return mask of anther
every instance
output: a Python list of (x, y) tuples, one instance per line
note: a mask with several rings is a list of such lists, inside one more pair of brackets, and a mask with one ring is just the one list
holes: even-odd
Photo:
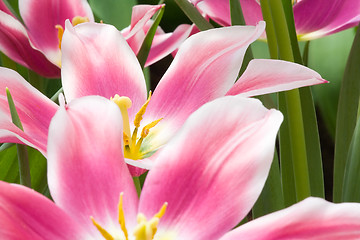
[(145, 113), (147, 107), (150, 101), (152, 93), (151, 92), (150, 90), (149, 95), (149, 96), (147, 100), (142, 106), (139, 111), (136, 115), (134, 120), (134, 124), (136, 128), (140, 127), (140, 123), (143, 118), (142, 118)]

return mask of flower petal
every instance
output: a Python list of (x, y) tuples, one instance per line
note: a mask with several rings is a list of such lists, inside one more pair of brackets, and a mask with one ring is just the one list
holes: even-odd
[(288, 208), (251, 221), (247, 224), (243, 225), (224, 236), (221, 240), (229, 240), (246, 239), (251, 240), (300, 239), (324, 239), (328, 240), (347, 239), (360, 239), (360, 203), (349, 203), (333, 204), (319, 198), (309, 198)]
[(151, 49), (150, 50), (145, 66), (148, 66), (158, 61), (177, 49), (183, 42), (187, 38), (188, 38), (193, 30), (194, 26), (194, 25), (181, 24), (172, 33), (164, 33), (156, 34), (154, 37)]
[[(231, 25), (229, 0), (191, 0), (196, 6), (202, 12), (220, 24), (224, 26), (229, 26)], [(247, 25), (254, 25), (258, 23), (258, 22), (262, 20), (262, 16), (261, 9), (259, 3), (255, 0), (240, 0), (241, 6), (243, 10), (244, 17)]]
[(19, 0), (19, 7), (20, 13), (28, 30), (28, 33), (32, 43), (36, 48), (41, 50), (48, 58), (54, 64), (58, 65), (61, 57), (58, 40), (58, 30), (54, 27), (57, 25), (61, 25), (64, 29), (65, 20), (68, 19), (72, 20), (74, 16), (88, 17), (90, 21), (94, 21), (91, 9), (87, 1), (85, 0)]
[(321, 0), (303, 0), (294, 5), (294, 15), (297, 32), (300, 36), (300, 40), (309, 40), (320, 37), (346, 29), (357, 25), (360, 20), (360, 1), (356, 0), (333, 0), (330, 4), (326, 4)]
[(22, 65), (33, 70), (43, 76), (51, 78), (60, 76), (60, 69), (56, 66), (48, 61), (46, 57), (39, 51), (33, 48), (29, 40), (26, 30), (20, 22), (12, 16), (0, 10), (0, 51), (1, 51), (13, 60)]
[[(0, 96), (0, 142), (10, 142), (23, 143), (31, 146), (39, 150), (42, 154), (46, 155), (46, 149), (48, 129), (51, 119), (57, 110), (58, 106), (23, 79), (17, 72), (9, 69), (0, 67), (0, 87), (1, 91)], [(6, 95), (6, 87), (8, 88), (11, 94), (24, 129), (23, 131), (16, 127), (12, 122)]]
[[(136, 54), (138, 53), (146, 35), (153, 22), (151, 18), (163, 5), (138, 5), (133, 7), (131, 25), (123, 30), (122, 29), (122, 33), (130, 46)], [(190, 34), (192, 32), (193, 26), (188, 25), (184, 24), (179, 26), (175, 29), (173, 33), (165, 33), (159, 26), (154, 37), (150, 51), (145, 66), (148, 66), (158, 61), (169, 54), (177, 49), (180, 45)]]
[(235, 81), (242, 62), (244, 54), (248, 46), (261, 35), (265, 27), (265, 22), (260, 22), (256, 27), (250, 26), (237, 26), (224, 28), (214, 29), (198, 33), (187, 39), (181, 46), (172, 63), (155, 90), (152, 99), (149, 104), (147, 118), (156, 119), (163, 117), (165, 121), (172, 121), (174, 126), (179, 127), (191, 113), (205, 103), (223, 95), (229, 90)]
[(139, 210), (147, 216), (151, 216), (158, 211), (164, 202), (168, 202), (166, 213), (160, 221), (159, 234), (172, 232), (180, 239), (216, 239), (235, 226), (249, 211), (258, 197), (265, 182), (272, 160), (276, 135), (282, 119), (280, 111), (266, 109), (259, 100), (234, 96), (217, 99), (203, 106), (191, 115), (177, 135), (158, 153), (155, 165), (149, 173), (141, 194)]
[(129, 97), (133, 103), (129, 111), (129, 116), (134, 116), (146, 100), (146, 91), (145, 80), (140, 66), (133, 52), (124, 39), (119, 31), (115, 27), (106, 24), (86, 23), (74, 27), (67, 21), (62, 43), (62, 80), (65, 96), (68, 101), (78, 97), (89, 95), (99, 95), (108, 98), (112, 97), (116, 94)]
[(0, 181), (0, 239), (31, 239), (33, 240), (48, 239), (60, 240), (65, 239), (84, 239), (81, 233), (81, 227), (51, 201), (40, 194), (28, 188), (18, 185), (13, 185)]
[[(103, 227), (112, 233), (121, 231), (117, 222), (118, 218), (118, 206), (120, 193), (124, 192), (124, 208), (126, 219), (136, 221), (136, 212), (138, 197), (126, 164), (123, 157), (123, 137), (121, 113), (116, 104), (104, 98), (97, 96), (88, 96), (83, 98), (76, 99), (66, 106), (61, 106), (59, 110), (55, 115), (51, 123), (49, 131), (48, 154), (48, 177), (49, 187), (54, 201), (79, 223), (95, 235), (99, 234), (91, 220), (91, 215)], [(127, 226), (131, 226), (136, 223), (127, 221)]]
[(14, 17), (14, 16), (3, 0), (0, 0), (0, 11), (2, 11)]
[(323, 83), (327, 83), (327, 81), (321, 78), (319, 74), (313, 70), (299, 64), (279, 60), (257, 59), (253, 59), (249, 64), (246, 70), (236, 83), (229, 91), (226, 95), (235, 95), (239, 94), (248, 97), (289, 90), (301, 87), (319, 84)]
[(130, 27), (123, 30), (122, 33), (129, 45), (137, 55), (138, 52), (142, 44), (146, 34), (144, 30), (144, 28), (147, 24), (151, 18), (158, 10), (164, 6), (164, 4), (160, 5), (137, 5), (133, 7), (132, 12), (131, 23)]

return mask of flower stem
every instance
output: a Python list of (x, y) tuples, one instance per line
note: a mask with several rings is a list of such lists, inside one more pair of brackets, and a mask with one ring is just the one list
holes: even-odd
[[(349, 149), (356, 125), (359, 105), (360, 87), (360, 70), (359, 66), (360, 62), (360, 25), (359, 23), (357, 31), (347, 62), (344, 74), (340, 91), (336, 123), (335, 146), (334, 169), (334, 177), (333, 198), (334, 202), (340, 202), (343, 191), (344, 177), (344, 173), (347, 159), (349, 159)], [(345, 176), (345, 181), (348, 177), (350, 176)]]
[[(288, 122), (288, 129), (292, 154), (292, 159), (294, 175), (296, 195), (296, 200), (300, 201), (311, 195), (307, 158), (307, 154), (305, 141), (305, 137), (299, 90), (295, 89), (284, 93), (285, 97), (280, 99), (285, 99), (285, 104), (287, 111), (287, 116), (284, 117)], [(289, 35), (287, 22), (281, 0), (275, 0), (267, 1), (261, 1), (262, 5), (270, 10), (270, 14), (264, 15), (264, 18), (271, 17), (272, 22), (274, 27), (275, 39), (271, 40), (273, 49), (270, 50), (274, 56), (277, 51), (280, 60), (281, 59), (294, 62), (294, 56)], [(274, 36), (271, 34), (267, 36), (269, 41)], [(277, 50), (274, 49), (274, 42), (276, 42)], [(282, 143), (279, 147), (283, 147)]]
[(140, 182), (139, 177), (133, 177), (133, 181), (138, 195), (138, 197), (140, 197), (141, 191), (141, 186)]

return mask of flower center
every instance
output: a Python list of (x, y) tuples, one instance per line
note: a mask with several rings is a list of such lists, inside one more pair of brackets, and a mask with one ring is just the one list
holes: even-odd
[(156, 120), (148, 124), (143, 127), (139, 138), (138, 135), (137, 137), (140, 126), (141, 121), (151, 98), (151, 91), (146, 102), (142, 106), (139, 111), (136, 115), (134, 121), (134, 125), (135, 127), (131, 135), (131, 132), (129, 118), (127, 109), (131, 107), (132, 103), (130, 99), (124, 96), (120, 97), (117, 93), (111, 100), (117, 104), (120, 109), (122, 115), (123, 121), (124, 150), (124, 154), (125, 158), (136, 160), (144, 158), (146, 153), (141, 151), (141, 145), (144, 139), (149, 135), (150, 129), (156, 126), (162, 119), (162, 118)]
[[(89, 18), (87, 17), (83, 17), (77, 16), (72, 19), (72, 25), (75, 26), (81, 23), (88, 22), (89, 22)], [(64, 30), (62, 26), (60, 25), (55, 25), (55, 27), (58, 31), (58, 36), (59, 46), (60, 51), (61, 49), (61, 43), (64, 32)]]
[[(157, 213), (148, 221), (145, 216), (141, 212), (137, 216), (137, 225), (134, 230), (133, 235), (135, 238), (135, 240), (150, 240), (154, 239), (154, 237), (157, 231), (157, 227), (162, 217), (165, 213), (167, 206), (166, 201), (162, 206), (158, 213)], [(129, 240), (129, 237), (125, 222), (125, 217), (123, 207), (123, 193), (120, 194), (120, 199), (118, 207), (119, 210), (118, 221), (124, 237), (115, 237), (108, 232), (95, 221), (93, 217), (91, 217), (92, 222), (101, 234), (106, 240), (116, 240), (114, 239), (123, 240)]]

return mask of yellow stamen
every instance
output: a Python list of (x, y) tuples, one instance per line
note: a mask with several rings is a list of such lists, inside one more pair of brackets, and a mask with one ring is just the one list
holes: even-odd
[(159, 118), (161, 119), (158, 119), (146, 125), (142, 130), (141, 134), (141, 138), (145, 138), (149, 133), (151, 128), (155, 127), (163, 118)]
[(152, 94), (150, 90), (149, 96), (147, 100), (140, 109), (138, 113), (137, 113), (135, 117), (134, 124), (136, 128), (140, 127), (140, 123), (143, 118), (142, 117), (144, 114), (149, 103), (151, 98), (151, 94)]
[(147, 137), (149, 133), (151, 128), (155, 127), (162, 119), (162, 118), (154, 121), (148, 124), (142, 129), (141, 134), (138, 139), (139, 127), (151, 98), (151, 91), (147, 100), (142, 106), (138, 112), (135, 116), (134, 123), (135, 127), (131, 135), (130, 126), (128, 112), (128, 108), (130, 108), (132, 104), (130, 99), (124, 96), (120, 97), (117, 93), (114, 97), (109, 98), (118, 105), (122, 114), (123, 122), (123, 128), (124, 150), (124, 154), (125, 158), (127, 158), (135, 160), (143, 158), (150, 151), (145, 152), (141, 152), (140, 149), (142, 145), (143, 140)]
[(134, 231), (134, 235), (136, 240), (152, 240), (154, 237), (157, 231), (157, 227), (159, 223), (160, 219), (165, 213), (167, 207), (167, 203), (165, 202), (157, 214), (155, 214), (153, 218), (148, 221), (147, 221), (146, 217), (142, 214), (138, 214), (137, 219), (138, 224)]
[[(145, 223), (141, 223), (143, 224), (138, 225), (134, 232), (135, 240), (148, 240), (149, 238), (149, 237), (147, 233), (147, 227)], [(138, 221), (139, 223), (139, 220)]]
[[(135, 227), (133, 235), (135, 236), (135, 240), (153, 240), (155, 235), (157, 231), (157, 227), (161, 219), (165, 213), (168, 204), (166, 201), (162, 206), (158, 213), (157, 213), (148, 221), (146, 217), (140, 212), (137, 216), (137, 226)], [(125, 237), (125, 240), (129, 240), (128, 233), (125, 223), (125, 216), (123, 208), (123, 193), (120, 193), (120, 198), (118, 206), (118, 221), (120, 225), (122, 231)], [(124, 237), (118, 236), (114, 237), (96, 222), (93, 217), (90, 217), (92, 222), (104, 238), (107, 240), (124, 239)], [(163, 240), (170, 239), (174, 239), (168, 234), (164, 235), (159, 238)]]
[(110, 235), (112, 234), (110, 234), (96, 222), (93, 217), (90, 217), (93, 223), (101, 234), (106, 240), (114, 240), (114, 238)]
[(157, 213), (153, 216), (160, 219), (161, 218), (162, 218), (166, 211), (168, 203), (166, 201), (162, 206), (158, 213)]
[(137, 139), (138, 128), (136, 126), (133, 132), (132, 139), (131, 138), (132, 142), (131, 148), (135, 146), (133, 145), (137, 145), (135, 144)]
[(124, 96), (122, 97), (121, 97), (117, 94), (116, 94), (113, 99), (111, 96), (110, 100), (111, 100), (117, 104), (120, 109), (122, 115), (123, 121), (123, 129), (124, 133), (129, 141), (129, 144), (131, 144), (131, 137), (130, 139), (131, 134), (129, 120), (128, 112), (127, 109), (131, 107), (132, 103), (130, 99), (129, 98)]
[(122, 230), (125, 236), (126, 240), (128, 240), (128, 234), (125, 223), (125, 217), (123, 209), (123, 193), (120, 194), (120, 199), (118, 207), (119, 211), (119, 218), (118, 220)]

